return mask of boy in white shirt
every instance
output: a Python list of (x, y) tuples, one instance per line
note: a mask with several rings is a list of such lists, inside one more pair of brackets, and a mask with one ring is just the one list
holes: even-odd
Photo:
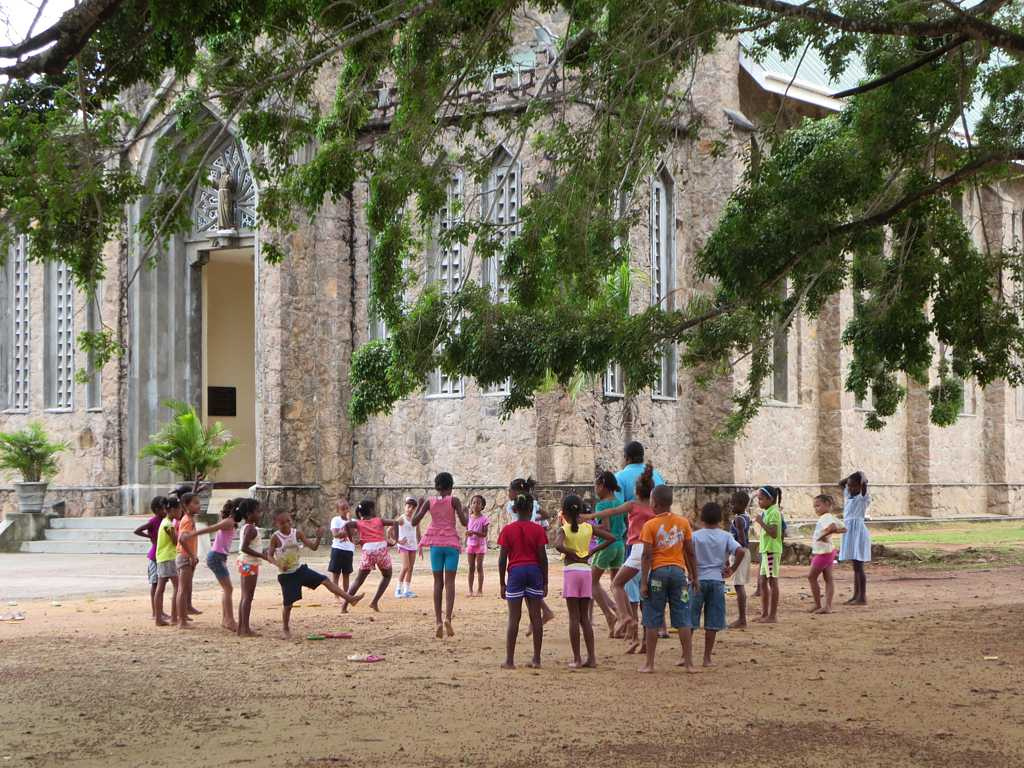
[[(355, 546), (348, 532), (347, 524), (351, 515), (351, 509), (347, 500), (342, 498), (337, 503), (337, 515), (332, 518), (330, 525), (332, 536), (331, 554), (328, 569), (332, 583), (337, 586), (341, 577), (343, 590), (348, 591), (350, 575), (353, 571), (353, 562)], [(339, 599), (343, 606), (343, 612), (347, 612), (347, 604)]]
[[(833, 515), (834, 501), (830, 495), (822, 494), (814, 497), (813, 506), (818, 518), (812, 537), (811, 552), (811, 569), (808, 576), (815, 604), (810, 613), (828, 614), (832, 612), (832, 603), (834, 592), (834, 583), (832, 573), (836, 555), (836, 551), (831, 541), (832, 533), (844, 533), (846, 529), (841, 521)], [(818, 580), (819, 575), (823, 576), (825, 584), (825, 603), (823, 607), (820, 586)]]
[(747, 551), (741, 547), (733, 535), (721, 528), (723, 513), (721, 506), (713, 501), (703, 505), (700, 517), (701, 527), (693, 535), (693, 542), (697, 563), (699, 589), (695, 593), (691, 601), (692, 623), (694, 631), (699, 628), (702, 612), (704, 617), (705, 639), (703, 667), (713, 667), (712, 654), (718, 631), (726, 630), (725, 580), (731, 576), (747, 555)]

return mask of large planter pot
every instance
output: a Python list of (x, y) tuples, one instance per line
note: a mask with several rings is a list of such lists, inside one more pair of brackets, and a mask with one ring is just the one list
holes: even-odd
[(39, 513), (43, 510), (43, 505), (48, 484), (47, 482), (15, 482), (14, 484), (19, 504), (19, 511), (22, 513)]

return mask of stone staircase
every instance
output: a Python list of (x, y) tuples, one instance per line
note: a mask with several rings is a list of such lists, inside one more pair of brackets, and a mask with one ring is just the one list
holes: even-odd
[(150, 546), (149, 540), (134, 535), (133, 531), (149, 518), (140, 516), (113, 516), (109, 517), (52, 518), (43, 540), (23, 542), (20, 551), (28, 553), (70, 554), (121, 554), (145, 556)]

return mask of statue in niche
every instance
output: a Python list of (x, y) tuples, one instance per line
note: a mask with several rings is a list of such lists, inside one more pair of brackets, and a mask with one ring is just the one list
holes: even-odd
[(235, 226), (233, 191), (233, 181), (232, 174), (226, 170), (217, 179), (217, 198), (218, 202), (217, 215), (217, 226), (219, 230), (233, 230)]

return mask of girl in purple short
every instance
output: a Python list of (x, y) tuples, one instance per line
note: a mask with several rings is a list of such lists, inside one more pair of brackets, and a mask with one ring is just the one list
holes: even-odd
[[(556, 530), (555, 549), (564, 555), (563, 592), (569, 615), (569, 632), (573, 659), (569, 664), (570, 669), (596, 667), (594, 632), (591, 619), (591, 605), (593, 584), (590, 561), (592, 555), (605, 549), (616, 541), (616, 537), (606, 529), (579, 520), (584, 511), (584, 505), (580, 497), (574, 494), (570, 494), (563, 498), (562, 509), (563, 524)], [(580, 640), (581, 628), (587, 651), (587, 658), (584, 663), (581, 658)], [(602, 540), (594, 550), (589, 550), (592, 537)]]
[(521, 493), (512, 501), (512, 510), (517, 516), (516, 520), (504, 526), (498, 538), (500, 595), (508, 604), (508, 623), (506, 637), (506, 661), (501, 665), (503, 669), (514, 669), (515, 650), (521, 618), (523, 600), (526, 600), (532, 629), (533, 657), (528, 667), (540, 668), (543, 637), (542, 605), (548, 589), (547, 533), (543, 527), (531, 521), (534, 501), (530, 494)]

